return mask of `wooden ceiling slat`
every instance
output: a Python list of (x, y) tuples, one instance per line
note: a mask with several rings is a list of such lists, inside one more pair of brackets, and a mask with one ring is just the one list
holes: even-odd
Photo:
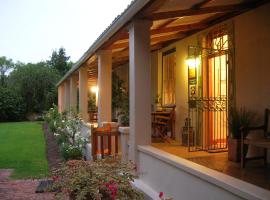
[(245, 10), (253, 7), (254, 6), (254, 2), (250, 3), (243, 3), (235, 5), (225, 5), (219, 6), (205, 7), (198, 9), (190, 8), (192, 9), (181, 10), (169, 11), (165, 12), (153, 13), (147, 16), (145, 16), (146, 19), (157, 20), (165, 19), (170, 18), (174, 18), (178, 17), (189, 16), (205, 14), (223, 12), (232, 12), (242, 10), (244, 9)]
[(178, 31), (189, 31), (195, 29), (201, 29), (206, 27), (206, 24), (201, 23), (197, 23), (195, 24), (191, 24), (175, 26), (167, 27), (156, 29), (151, 30), (151, 34), (153, 35), (162, 33), (166, 33)]
[(192, 6), (193, 9), (197, 9), (201, 8), (201, 7), (206, 5), (212, 1), (214, 0), (202, 0), (202, 1)]

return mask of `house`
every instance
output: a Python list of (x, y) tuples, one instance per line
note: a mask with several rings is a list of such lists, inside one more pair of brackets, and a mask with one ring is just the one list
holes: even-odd
[[(194, 140), (188, 142), (187, 152), (200, 151), (213, 152), (226, 150), (227, 146), (229, 109), (231, 105), (243, 106), (256, 111), (262, 120), (264, 108), (270, 108), (270, 81), (269, 77), (270, 33), (270, 1), (256, 0), (245, 1), (241, 0), (171, 0), (167, 1), (159, 0), (137, 0), (132, 2), (124, 12), (115, 19), (112, 23), (98, 38), (74, 66), (58, 83), (58, 104), (60, 112), (72, 108), (78, 107), (83, 119), (88, 122), (88, 89), (96, 85), (98, 89), (98, 123), (111, 122), (112, 110), (111, 106), (112, 92), (112, 71), (116, 70), (128, 77), (129, 85), (130, 119), (129, 150), (128, 155), (138, 166), (138, 171), (140, 178), (137, 184), (149, 193), (154, 194), (160, 191), (177, 199), (270, 199), (270, 191), (211, 169), (174, 155), (163, 146), (152, 144), (151, 139), (152, 130), (151, 113), (156, 107), (156, 96), (161, 96), (162, 104), (175, 104), (175, 129), (173, 139), (181, 144), (184, 132), (184, 128), (187, 124), (192, 131)], [(77, 89), (80, 97), (77, 103)]]

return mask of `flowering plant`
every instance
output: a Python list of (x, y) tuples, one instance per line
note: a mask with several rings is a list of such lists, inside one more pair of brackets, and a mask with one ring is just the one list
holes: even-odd
[(74, 112), (71, 110), (70, 112), (58, 113), (58, 111), (57, 106), (52, 107), (47, 113), (45, 118), (47, 123), (49, 124), (50, 131), (53, 132), (53, 133), (56, 138), (57, 142), (60, 146), (60, 151), (62, 156), (65, 160), (74, 159), (81, 159), (82, 157), (83, 148), (84, 148), (86, 143), (88, 142), (87, 138), (84, 138), (81, 133), (82, 121), (78, 114)]
[(164, 192), (160, 192), (159, 194), (159, 198), (162, 200), (173, 200), (173, 198), (165, 198)]
[(95, 161), (70, 160), (59, 169), (53, 172), (53, 177), (54, 183), (52, 189), (59, 191), (56, 196), (61, 199), (65, 199), (68, 195), (71, 199), (75, 199), (100, 200), (107, 200), (126, 199), (139, 200), (143, 199), (143, 194), (135, 189), (131, 186), (131, 182), (136, 178), (132, 173), (133, 167), (130, 163), (126, 164), (121, 163), (121, 161), (109, 158), (101, 160)]

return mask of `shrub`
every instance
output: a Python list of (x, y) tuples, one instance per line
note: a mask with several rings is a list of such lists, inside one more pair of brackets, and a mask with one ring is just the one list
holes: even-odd
[(60, 147), (60, 151), (61, 155), (62, 156), (64, 160), (77, 160), (82, 158), (82, 149), (80, 147), (68, 144), (69, 143), (62, 143)]
[(58, 113), (58, 108), (54, 104), (54, 107), (49, 110), (45, 115), (45, 119), (49, 126), (50, 131), (55, 135), (57, 142), (60, 146), (60, 151), (61, 155), (65, 160), (74, 159), (81, 159), (82, 157), (82, 153), (86, 143), (88, 142), (87, 139), (82, 136), (81, 133), (82, 120), (79, 118), (78, 114), (72, 111), (71, 111), (67, 113)]
[(132, 173), (133, 167), (130, 163), (128, 164), (123, 164), (120, 160), (110, 159), (102, 159), (104, 160), (92, 161), (69, 161), (65, 164), (59, 169), (53, 172), (53, 178), (54, 182), (52, 190), (53, 189), (60, 192), (57, 194), (58, 198), (66, 199), (68, 195), (72, 199), (102, 200), (129, 199), (135, 200), (139, 200), (143, 199), (143, 194), (138, 191), (131, 186), (131, 182), (136, 178)]
[(25, 117), (25, 105), (23, 99), (15, 94), (11, 89), (0, 87), (0, 121), (19, 121), (24, 119)]
[(62, 120), (62, 116), (63, 117), (58, 111), (58, 107), (54, 104), (53, 103), (53, 107), (49, 109), (49, 111), (45, 113), (44, 118), (44, 119), (48, 124), (49, 128), (52, 133), (55, 133), (57, 128), (58, 127), (59, 127)]

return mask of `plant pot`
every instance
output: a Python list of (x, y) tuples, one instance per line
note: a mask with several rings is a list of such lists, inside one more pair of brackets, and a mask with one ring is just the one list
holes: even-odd
[(228, 159), (229, 161), (240, 162), (241, 158), (241, 143), (240, 139), (238, 139), (228, 138)]

